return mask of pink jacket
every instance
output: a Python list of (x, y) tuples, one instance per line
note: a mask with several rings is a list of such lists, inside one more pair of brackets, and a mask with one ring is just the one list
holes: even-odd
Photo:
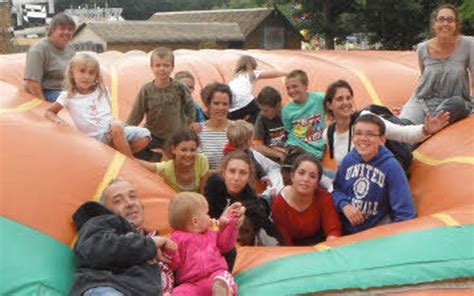
[(209, 230), (203, 233), (194, 233), (175, 230), (172, 233), (170, 238), (177, 244), (178, 248), (177, 252), (167, 252), (171, 257), (171, 269), (176, 272), (176, 278), (177, 284), (188, 282), (192, 283), (202, 279), (208, 277), (215, 272), (221, 270), (227, 270), (228, 266), (222, 254), (230, 251), (236, 243), (238, 232), (235, 226), (236, 222), (236, 218), (231, 218), (228, 224), (220, 231)]

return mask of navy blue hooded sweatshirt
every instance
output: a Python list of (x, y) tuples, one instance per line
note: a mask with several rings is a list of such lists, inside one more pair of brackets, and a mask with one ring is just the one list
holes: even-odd
[[(368, 162), (364, 161), (356, 149), (352, 149), (345, 157), (338, 169), (334, 183), (333, 199), (338, 211), (340, 212), (345, 233), (356, 233), (375, 226), (388, 215), (392, 221), (396, 222), (411, 219), (416, 216), (416, 211), (414, 205), (407, 178), (402, 168), (393, 155), (387, 148), (381, 146), (377, 155)], [(365, 220), (363, 224), (353, 226), (345, 216), (342, 210), (347, 204), (351, 204), (360, 210), (364, 216)]]

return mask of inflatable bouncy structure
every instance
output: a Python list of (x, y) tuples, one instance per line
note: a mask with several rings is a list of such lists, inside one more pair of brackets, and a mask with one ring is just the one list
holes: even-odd
[[(353, 235), (307, 247), (243, 247), (239, 249), (235, 270), (240, 295), (277, 295), (388, 289), (392, 291), (421, 295), (438, 294), (469, 294), (473, 292), (461, 284), (474, 278), (474, 119), (472, 116), (445, 129), (429, 139), (415, 150), (410, 183), (418, 214), (415, 220), (381, 226)], [(87, 200), (97, 200), (108, 182), (116, 176), (122, 176), (136, 186), (145, 206), (146, 226), (167, 232), (167, 206), (174, 193), (157, 175), (151, 174), (134, 161), (69, 127), (58, 126), (44, 118), (44, 113), (49, 104), (26, 93), (23, 89), (24, 54), (0, 55), (0, 295), (66, 295), (72, 283), (74, 271), (74, 258), (72, 250), (76, 233), (70, 217), (75, 209)], [(253, 55), (261, 69), (291, 70), (302, 69), (308, 73), (310, 90), (324, 91), (329, 83), (337, 79), (346, 79), (353, 87), (358, 108), (372, 103), (394, 107), (402, 106), (416, 87), (418, 74), (415, 52), (259, 51), (219, 50), (177, 50), (175, 71), (188, 70), (196, 77), (196, 97), (202, 87), (214, 81), (229, 82), (237, 59), (244, 54)], [(128, 53), (110, 52), (96, 54), (112, 96), (112, 109), (117, 118), (126, 119), (141, 85), (153, 78), (147, 53), (133, 51)], [(266, 85), (272, 85), (285, 95), (284, 79), (258, 80), (257, 91)], [(435, 283), (450, 283), (454, 290), (444, 290)], [(428, 290), (417, 284), (434, 283)], [(67, 113), (63, 112), (59, 115), (69, 120)]]

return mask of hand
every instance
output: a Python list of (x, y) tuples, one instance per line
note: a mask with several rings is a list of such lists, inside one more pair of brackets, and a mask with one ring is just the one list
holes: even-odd
[(201, 124), (197, 122), (194, 122), (189, 125), (189, 127), (190, 129), (197, 133), (200, 133), (202, 130), (202, 126)]
[(449, 119), (450, 115), (449, 112), (441, 112), (434, 116), (428, 115), (425, 117), (424, 126), (424, 130), (427, 134), (428, 135), (432, 135), (436, 133), (449, 124)]
[(168, 238), (163, 246), (164, 249), (166, 250), (173, 251), (177, 251), (178, 247), (176, 243), (170, 239)]
[(219, 222), (220, 227), (225, 226), (229, 221), (230, 217), (235, 217), (237, 218), (236, 227), (240, 227), (242, 225), (245, 214), (246, 209), (245, 208), (240, 202), (236, 202), (232, 204), (231, 204), (223, 213), (219, 219), (220, 224)]
[(361, 211), (355, 207), (350, 204), (347, 205), (342, 208), (344, 214), (349, 221), (353, 226), (359, 225), (363, 223), (364, 223), (365, 219)]
[(329, 236), (327, 236), (326, 241), (329, 241), (337, 239), (338, 237), (331, 235)]
[(260, 180), (265, 186), (266, 187), (270, 187), (272, 186), (272, 182), (270, 178), (267, 176), (265, 176), (260, 179)]

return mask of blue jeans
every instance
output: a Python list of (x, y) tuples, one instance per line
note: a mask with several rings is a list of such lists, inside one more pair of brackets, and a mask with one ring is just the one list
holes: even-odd
[(61, 92), (61, 90), (45, 89), (43, 89), (43, 94), (46, 100), (47, 101), (52, 103), (56, 101)]
[(87, 290), (84, 294), (83, 292), (83, 296), (121, 296), (125, 295), (123, 294), (119, 291), (111, 287), (99, 286), (101, 287), (97, 287)]

